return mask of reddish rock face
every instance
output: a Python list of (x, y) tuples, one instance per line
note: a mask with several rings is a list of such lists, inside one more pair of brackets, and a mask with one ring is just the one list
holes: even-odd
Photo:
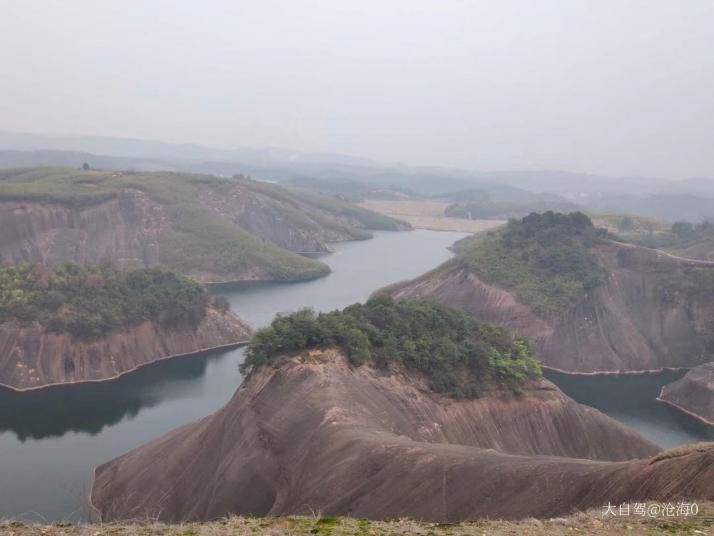
[[(170, 255), (162, 247), (162, 235), (175, 229), (171, 209), (144, 192), (133, 188), (124, 188), (113, 198), (86, 205), (36, 201), (0, 201), (0, 264), (39, 263), (51, 266), (66, 262), (96, 265), (109, 260), (120, 269), (169, 264)], [(322, 199), (306, 194), (297, 195), (286, 189), (264, 185), (245, 179), (232, 182), (228, 187), (217, 190), (207, 184), (196, 186), (196, 202), (245, 232), (248, 238), (263, 241), (296, 253), (314, 254), (329, 251), (329, 242), (368, 238), (372, 235), (367, 230), (369, 212), (363, 209), (356, 215), (344, 209), (348, 204), (331, 207)], [(229, 270), (205, 263), (189, 274), (205, 283), (264, 280), (274, 279), (264, 262), (255, 261)], [(393, 221), (394, 229), (407, 229), (408, 225)]]
[(70, 207), (55, 203), (13, 202), (5, 201), (0, 203), (0, 256), (2, 262), (7, 264), (28, 263), (40, 263), (50, 266), (66, 262), (95, 265), (110, 260), (120, 268), (151, 266), (159, 263), (159, 251), (158, 236), (169, 227), (170, 223), (162, 206), (151, 200), (144, 192), (132, 191), (120, 197), (86, 207)]
[(573, 510), (637, 500), (714, 499), (714, 446), (670, 457), (635, 459), (654, 455), (658, 449), (632, 431), (592, 409), (575, 403), (547, 381), (530, 384), (521, 397), (495, 390), (476, 400), (452, 400), (429, 391), (423, 378), (405, 372), (386, 373), (366, 365), (352, 370), (339, 352), (307, 353), (251, 375), (222, 410), (193, 424), (189, 424), (96, 469), (91, 499), (104, 520), (157, 518), (164, 521), (207, 520), (234, 514), (256, 515), (321, 514), (374, 518), (411, 517), (442, 522), (484, 517), (513, 518), (560, 515)]
[(0, 385), (18, 390), (36, 389), (51, 385), (92, 381), (109, 380), (153, 362), (170, 357), (195, 353), (214, 348), (236, 346), (249, 340), (252, 330), (233, 312), (222, 313), (209, 308), (203, 321), (195, 328), (166, 328), (150, 321), (111, 333), (107, 336), (93, 341), (76, 341), (66, 334), (47, 333), (39, 324), (25, 325), (14, 323), (0, 323)]
[(683, 378), (663, 387), (659, 399), (697, 418), (708, 425), (714, 426), (714, 361), (688, 371)]
[(606, 283), (586, 295), (571, 309), (556, 317), (541, 317), (519, 301), (510, 290), (487, 284), (455, 263), (414, 280), (385, 290), (398, 299), (432, 299), (470, 312), (479, 320), (506, 325), (533, 342), (544, 365), (562, 371), (579, 373), (651, 371), (672, 368), (692, 367), (711, 360), (714, 356), (714, 291), (704, 286), (700, 289), (687, 288), (683, 278), (687, 270), (710, 271), (714, 281), (714, 263), (682, 259), (655, 250), (615, 243), (596, 246), (592, 251), (609, 274)]

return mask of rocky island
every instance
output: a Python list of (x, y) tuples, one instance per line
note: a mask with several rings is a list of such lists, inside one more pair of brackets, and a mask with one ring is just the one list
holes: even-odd
[(27, 390), (62, 384), (108, 380), (158, 360), (212, 349), (234, 347), (248, 342), (251, 335), (250, 327), (230, 310), (226, 300), (211, 299), (203, 286), (187, 277), (157, 268), (138, 269), (121, 272), (109, 267), (83, 267), (73, 264), (64, 264), (52, 270), (40, 265), (23, 265), (0, 269), (0, 385), (16, 390)]
[(417, 279), (387, 287), (382, 292), (400, 299), (431, 299), (468, 311), (480, 320), (505, 325), (532, 341), (544, 366), (568, 373), (627, 373), (692, 367), (711, 361), (714, 351), (714, 263), (678, 257), (661, 251), (616, 241), (606, 231), (595, 228), (589, 218), (581, 213), (560, 214), (548, 212), (510, 221), (503, 229), (467, 238), (457, 244), (457, 257)]
[(377, 519), (411, 517), (432, 521), (454, 521), (484, 517), (512, 519), (534, 516), (557, 516), (571, 511), (634, 500), (714, 499), (714, 446), (699, 446), (658, 455), (658, 448), (627, 428), (591, 408), (577, 404), (541, 377), (536, 359), (525, 341), (505, 330), (477, 322), (469, 315), (429, 302), (396, 302), (381, 298), (337, 312), (317, 315), (308, 311), (277, 317), (271, 326), (256, 333), (242, 368), (249, 376), (226, 407), (208, 417), (178, 429), (97, 468), (90, 500), (104, 521), (151, 519), (174, 522), (217, 519), (231, 514), (269, 516), (320, 513)]

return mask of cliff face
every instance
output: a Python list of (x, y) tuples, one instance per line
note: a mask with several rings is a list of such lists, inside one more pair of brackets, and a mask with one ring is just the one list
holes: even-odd
[[(329, 251), (328, 243), (333, 242), (369, 238), (373, 235), (364, 229), (378, 227), (368, 225), (365, 221), (348, 213), (340, 214), (310, 202), (310, 197), (304, 198), (284, 189), (278, 197), (274, 191), (262, 191), (263, 186), (251, 180), (240, 180), (230, 189), (220, 190), (206, 188), (202, 190), (202, 200), (216, 212), (251, 233), (290, 251), (310, 254), (321, 253)], [(393, 220), (396, 230), (406, 230), (407, 226)], [(354, 207), (354, 211), (360, 211), (359, 207)]]
[(163, 207), (141, 192), (134, 191), (115, 199), (85, 207), (72, 207), (56, 203), (36, 203), (5, 201), (0, 203), (0, 261), (7, 264), (28, 263), (42, 263), (49, 266), (71, 261), (83, 264), (98, 264), (109, 259), (121, 268), (157, 265), (160, 259), (158, 237), (168, 226), (169, 222)]
[(155, 361), (174, 356), (194, 353), (218, 347), (228, 347), (248, 342), (251, 332), (247, 324), (233, 312), (222, 313), (209, 308), (204, 319), (195, 329), (183, 327), (167, 328), (149, 321), (123, 330), (112, 332), (108, 336), (92, 341), (73, 340), (69, 335), (46, 332), (39, 324), (24, 326), (13, 323), (0, 324), (0, 384), (17, 390), (34, 389), (56, 384), (108, 380)]
[(659, 400), (666, 402), (714, 427), (714, 361), (688, 371), (686, 375), (679, 380), (667, 385), (662, 388)]
[[(393, 297), (403, 299), (432, 299), (469, 311), (480, 320), (507, 325), (533, 342), (544, 365), (568, 372), (618, 372), (656, 370), (664, 368), (692, 367), (711, 360), (714, 352), (714, 292), (711, 283), (714, 279), (714, 263), (683, 259), (645, 248), (616, 243), (605, 243), (597, 246), (591, 250), (608, 274), (606, 282), (583, 297), (573, 308), (556, 317), (539, 316), (507, 289), (485, 283), (457, 262), (414, 280), (385, 290)], [(710, 282), (700, 283), (691, 273), (693, 269)]]
[(368, 238), (372, 236), (366, 229), (401, 230), (409, 226), (332, 197), (294, 191), (275, 185), (238, 177), (232, 179), (172, 173), (139, 173), (103, 171), (82, 171), (58, 168), (4, 170), (0, 179), (0, 263), (41, 262), (49, 266), (68, 261), (89, 265), (111, 260), (118, 268), (162, 265), (193, 276), (204, 282), (226, 282), (264, 280), (304, 280), (329, 274), (327, 265), (299, 254), (311, 254), (329, 251), (328, 242)]
[(386, 374), (367, 365), (351, 370), (341, 353), (314, 351), (295, 357), (278, 367), (253, 373), (222, 411), (188, 425), (97, 468), (91, 498), (104, 520), (155, 518), (173, 521), (212, 519), (232, 514), (275, 516), (319, 511), (323, 514), (373, 518), (412, 517), (428, 520), (451, 521), (489, 516), (508, 518), (561, 515), (576, 508), (601, 507), (603, 503), (639, 498), (714, 497), (714, 450), (665, 461), (622, 461), (654, 455), (658, 449), (632, 431), (592, 409), (576, 404), (546, 380), (527, 386), (522, 397), (495, 391), (475, 400), (453, 400), (429, 392), (423, 379), (408, 373)]

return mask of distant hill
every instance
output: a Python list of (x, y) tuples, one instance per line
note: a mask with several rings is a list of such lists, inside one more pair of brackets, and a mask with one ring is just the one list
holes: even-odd
[(113, 263), (120, 267), (163, 265), (194, 276), (205, 283), (251, 280), (294, 280), (322, 276), (330, 270), (323, 263), (298, 254), (314, 254), (329, 251), (329, 242), (371, 238), (369, 229), (396, 230), (409, 228), (406, 224), (329, 196), (289, 189), (243, 177), (224, 178), (202, 175), (161, 172), (147, 173), (43, 167), (0, 171), (0, 255), (3, 263), (39, 262), (49, 265), (70, 261), (85, 264)]
[(646, 371), (696, 366), (711, 360), (714, 355), (714, 262), (686, 259), (660, 251), (613, 240), (606, 232), (598, 230), (584, 214), (534, 214), (485, 235), (470, 237), (458, 242), (456, 258), (414, 280), (388, 287), (383, 292), (400, 299), (432, 299), (471, 312), (477, 320), (507, 325), (531, 341), (545, 366), (563, 371), (581, 373)]
[(484, 171), (435, 166), (412, 166), (332, 153), (314, 153), (277, 148), (209, 147), (193, 144), (176, 144), (157, 141), (95, 136), (58, 136), (0, 131), (0, 167), (51, 165), (79, 166), (86, 161), (93, 167), (142, 171), (166, 170), (227, 176), (243, 173), (265, 180), (291, 183), (313, 190), (342, 195), (351, 200), (374, 199), (394, 199), (401, 192), (422, 196), (443, 195), (474, 190), (487, 192), (495, 202), (502, 193), (509, 198), (500, 201), (515, 201), (533, 194), (554, 194), (576, 205), (601, 212), (624, 212), (674, 221), (687, 218), (692, 221), (711, 216), (714, 194), (714, 179), (703, 177), (680, 180), (669, 180), (653, 177), (614, 177), (559, 170), (506, 170)]

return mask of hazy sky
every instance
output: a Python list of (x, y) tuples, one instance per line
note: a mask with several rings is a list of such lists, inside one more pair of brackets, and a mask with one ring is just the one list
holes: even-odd
[(647, 174), (671, 177), (714, 175), (714, 0), (493, 0), (483, 1), (431, 0), (251, 0), (142, 0), (0, 0), (0, 128), (23, 131), (111, 135), (219, 145), (274, 146), (306, 150), (332, 151), (406, 163), (451, 165), (483, 170), (553, 168), (613, 174)]

